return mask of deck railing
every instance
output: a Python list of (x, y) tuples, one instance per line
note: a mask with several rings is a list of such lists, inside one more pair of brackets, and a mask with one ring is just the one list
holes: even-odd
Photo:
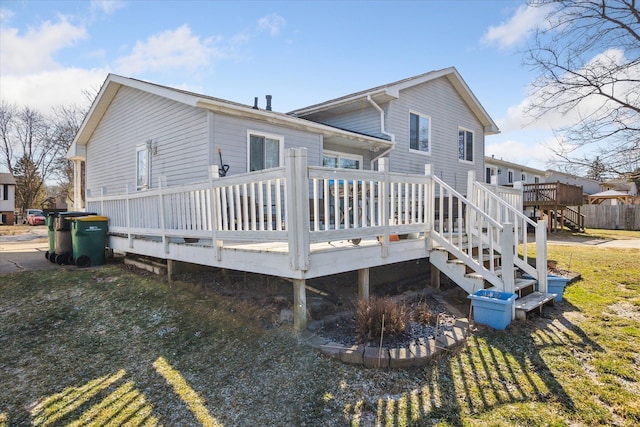
[[(201, 244), (213, 246), (218, 260), (225, 242), (286, 242), (291, 269), (306, 271), (309, 267), (311, 244), (342, 240), (377, 239), (382, 249), (382, 257), (388, 256), (392, 236), (426, 239), (425, 245), (430, 245), (430, 239), (443, 246), (494, 285), (506, 290), (513, 289), (513, 275), (503, 273), (505, 269), (512, 271), (514, 263), (536, 278), (541, 270), (527, 265), (528, 244), (526, 238), (526, 226), (531, 221), (512, 206), (513, 200), (506, 201), (480, 185), (474, 186), (468, 199), (431, 173), (431, 166), (427, 165), (424, 176), (389, 172), (383, 160), (380, 171), (347, 170), (308, 166), (306, 149), (290, 149), (285, 152), (285, 167), (219, 178), (214, 166), (207, 182), (169, 187), (160, 179), (156, 188), (143, 191), (127, 191), (119, 195), (103, 195), (87, 199), (87, 209), (108, 216), (110, 232), (128, 236), (131, 248), (135, 236), (161, 239), (168, 254), (170, 242), (177, 238), (202, 240)], [(499, 279), (496, 268), (498, 255), (502, 258), (503, 277)], [(524, 247), (524, 256), (517, 255), (518, 244)], [(539, 243), (537, 255), (546, 254)], [(488, 249), (485, 254), (477, 247)]]
[(535, 206), (539, 207), (544, 206), (548, 207), (571, 206), (582, 205), (583, 197), (583, 192), (582, 187), (556, 182), (554, 183), (540, 183), (524, 184), (523, 189), (523, 198), (524, 206)]
[[(508, 223), (513, 225), (513, 250), (514, 264), (526, 273), (537, 279), (539, 283), (539, 288), (542, 292), (546, 292), (547, 273), (546, 254), (546, 221), (542, 220), (536, 223), (526, 216), (521, 210), (514, 207), (509, 200), (505, 200), (482, 184), (474, 180), (471, 171), (469, 180), (472, 190), (470, 197), (473, 204), (486, 212), (500, 224)], [(528, 240), (528, 227), (535, 229), (535, 241), (534, 246)], [(535, 258), (530, 258), (532, 245), (535, 249)], [(530, 261), (536, 263), (531, 266)], [(522, 253), (518, 252), (521, 247)]]

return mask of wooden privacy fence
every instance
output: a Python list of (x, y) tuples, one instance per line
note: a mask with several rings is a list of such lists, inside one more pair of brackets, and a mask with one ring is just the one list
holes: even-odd
[(585, 227), (590, 228), (609, 229), (640, 230), (640, 205), (585, 205), (580, 208), (585, 217)]

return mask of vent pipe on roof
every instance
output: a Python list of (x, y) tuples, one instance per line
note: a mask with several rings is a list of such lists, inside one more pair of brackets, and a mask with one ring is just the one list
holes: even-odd
[(266, 109), (267, 111), (271, 111), (272, 109), (271, 103), (272, 97), (272, 95), (266, 95), (266, 100), (267, 104), (266, 105)]
[(259, 110), (258, 103), (258, 97), (254, 97), (254, 104), (252, 108), (257, 110), (258, 108)]

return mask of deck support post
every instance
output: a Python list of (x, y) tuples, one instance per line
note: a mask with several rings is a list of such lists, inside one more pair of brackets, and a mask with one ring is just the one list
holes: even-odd
[(300, 332), (305, 331), (307, 324), (306, 290), (305, 286), (306, 279), (293, 279), (294, 302), (293, 304), (294, 326), (294, 330)]
[(365, 300), (365, 301), (369, 299), (370, 279), (370, 268), (366, 268), (358, 270), (358, 299), (361, 300)]
[(430, 279), (431, 287), (435, 290), (439, 291), (440, 290), (441, 282), (440, 270), (435, 266), (432, 263), (430, 266), (430, 271), (431, 275)]

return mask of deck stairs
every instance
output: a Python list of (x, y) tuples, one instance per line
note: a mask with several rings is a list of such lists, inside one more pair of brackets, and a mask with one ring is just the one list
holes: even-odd
[(550, 213), (551, 219), (555, 222), (560, 222), (562, 217), (563, 225), (568, 228), (573, 232), (577, 232), (584, 233), (585, 231), (584, 223), (585, 219), (585, 215), (567, 206), (563, 216), (562, 210), (551, 210)]
[[(494, 238), (484, 236), (491, 223), (485, 222), (475, 233), (472, 226), (461, 221), (449, 221), (449, 230), (436, 222), (432, 236), (432, 249), (430, 255), (430, 263), (449, 278), (467, 293), (472, 294), (482, 289), (513, 292), (517, 295), (514, 307), (513, 318), (524, 319), (527, 313), (537, 309), (541, 311), (543, 306), (553, 302), (556, 294), (536, 291), (537, 280), (523, 277), (525, 273), (531, 274), (529, 265), (523, 264), (523, 260), (515, 262), (514, 247), (518, 248), (517, 242), (510, 243), (511, 251), (505, 251)], [(488, 207), (487, 202), (475, 203), (459, 194), (455, 194), (466, 207), (457, 211), (480, 209), (477, 205)], [(486, 216), (497, 216), (503, 222), (510, 222), (504, 212), (496, 214), (495, 205), (487, 210)], [(526, 231), (528, 218), (519, 212), (522, 217), (521, 229)], [(505, 263), (512, 266), (503, 270), (503, 253), (510, 260)], [(544, 256), (544, 271), (546, 275), (546, 250)], [(446, 188), (449, 192), (454, 193), (454, 189)], [(512, 218), (515, 224), (520, 218)], [(488, 197), (496, 198), (495, 194)], [(503, 206), (507, 210), (512, 208)], [(540, 226), (544, 230), (544, 223)], [(443, 231), (438, 233), (438, 228)]]

